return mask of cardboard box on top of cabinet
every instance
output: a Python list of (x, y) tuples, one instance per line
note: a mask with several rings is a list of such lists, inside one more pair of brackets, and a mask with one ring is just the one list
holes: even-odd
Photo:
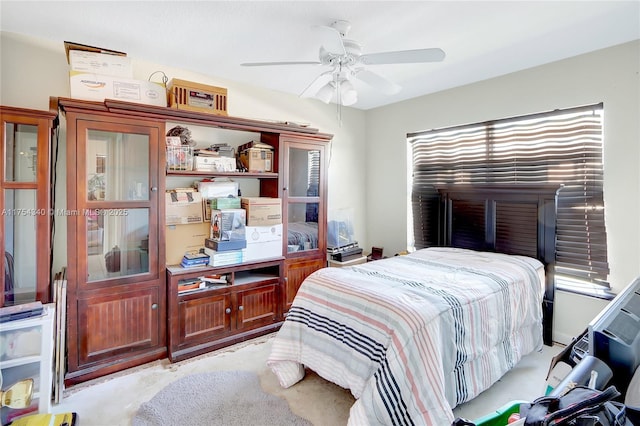
[(131, 59), (125, 56), (78, 50), (69, 50), (69, 63), (72, 71), (105, 75), (129, 79), (133, 79), (133, 71)]
[(144, 104), (165, 107), (167, 106), (167, 97), (165, 87), (160, 83), (142, 80), (138, 80), (93, 73), (82, 72), (70, 70), (70, 95), (72, 98), (96, 101), (103, 101), (106, 99), (110, 99)]

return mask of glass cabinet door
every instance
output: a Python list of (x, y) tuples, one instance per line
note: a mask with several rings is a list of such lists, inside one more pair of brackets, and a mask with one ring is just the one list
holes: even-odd
[(93, 201), (115, 201), (148, 200), (149, 176), (149, 152), (150, 148), (149, 135), (145, 134), (134, 134), (88, 129), (87, 134), (86, 157), (86, 200)]
[[(4, 189), (4, 206), (3, 211), (5, 235), (4, 242), (4, 262), (5, 300), (6, 304), (35, 301), (37, 276), (36, 260), (33, 254), (37, 239), (36, 232), (36, 218), (37, 208), (36, 189), (8, 189)], [(8, 187), (13, 183), (24, 183), (35, 184), (37, 179), (37, 159), (38, 129), (36, 125), (13, 123), (5, 123), (4, 134), (5, 141), (4, 172), (3, 180)]]
[(49, 157), (50, 130), (55, 113), (8, 107), (0, 107), (2, 119), (2, 134), (3, 142), (0, 148), (0, 234), (3, 240), (0, 249), (1, 264), (0, 269), (1, 280), (4, 284), (0, 298), (0, 306), (26, 303), (38, 300), (45, 303), (50, 301), (51, 297), (49, 285), (50, 279), (49, 257), (50, 239)]
[(37, 179), (38, 127), (37, 125), (15, 123), (5, 122), (4, 127), (5, 151), (4, 166), (4, 182), (29, 182), (34, 183)]
[(323, 245), (319, 239), (323, 238), (320, 234), (319, 224), (324, 222), (324, 213), (321, 208), (320, 198), (324, 189), (322, 185), (322, 169), (323, 147), (292, 142), (288, 144), (285, 163), (289, 166), (286, 177), (285, 205), (287, 217), (287, 253), (317, 250)]
[[(157, 230), (150, 227), (157, 212), (158, 192), (157, 183), (150, 176), (157, 176), (157, 146), (158, 136), (154, 128), (132, 127), (123, 131), (122, 126), (116, 127), (109, 123), (87, 122), (80, 121), (78, 125), (78, 133), (84, 138), (78, 147), (78, 155), (82, 157), (83, 170), (78, 170), (78, 202), (81, 218), (78, 222), (79, 234), (86, 235), (82, 248), (78, 247), (78, 253), (84, 261), (80, 265), (86, 265), (86, 282), (90, 284), (108, 280), (121, 279), (153, 273), (157, 268)], [(156, 256), (150, 256), (150, 247)]]

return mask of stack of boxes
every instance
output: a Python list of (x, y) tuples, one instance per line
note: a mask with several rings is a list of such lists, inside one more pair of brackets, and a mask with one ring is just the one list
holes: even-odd
[(281, 198), (253, 197), (241, 198), (241, 206), (246, 212), (247, 223), (246, 230), (247, 245), (244, 256), (244, 262), (255, 261), (266, 258), (282, 255), (283, 234)]
[(193, 188), (177, 188), (165, 192), (166, 258), (167, 264), (176, 265), (182, 262), (186, 253), (194, 254), (199, 252), (203, 241), (209, 234), (209, 226), (204, 221), (202, 194)]
[(124, 53), (70, 43), (65, 43), (70, 67), (70, 94), (72, 98), (96, 101), (103, 101), (107, 99), (111, 99), (167, 107), (167, 96), (166, 89), (163, 84), (142, 80), (133, 79), (133, 71), (131, 61)]
[(210, 237), (206, 239), (204, 252), (210, 256), (210, 265), (215, 267), (245, 262), (250, 262), (282, 256), (282, 215), (281, 200), (277, 198), (256, 197), (250, 198), (242, 198), (215, 198), (211, 200), (211, 225)]
[[(203, 199), (206, 194), (198, 191), (188, 193), (175, 191), (167, 193), (166, 217), (168, 226), (167, 231), (167, 264), (178, 264), (186, 251), (193, 253), (202, 252), (209, 256), (209, 266), (217, 267), (274, 258), (282, 256), (283, 238), (282, 207), (280, 198), (256, 197), (241, 197), (228, 196), (205, 199), (208, 209), (197, 209), (203, 204), (195, 199)], [(193, 222), (199, 217), (200, 223)], [(206, 226), (206, 236), (202, 230)]]
[(240, 206), (240, 199), (236, 197), (214, 198), (210, 201), (211, 207), (210, 236), (205, 241), (205, 253), (210, 256), (210, 261), (209, 265), (216, 267), (239, 263), (243, 263), (243, 250), (246, 246), (246, 213)]

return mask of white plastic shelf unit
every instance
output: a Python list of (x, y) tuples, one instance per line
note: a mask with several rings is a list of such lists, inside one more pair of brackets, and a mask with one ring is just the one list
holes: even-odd
[(29, 413), (47, 413), (51, 412), (53, 365), (54, 335), (54, 321), (55, 311), (54, 304), (45, 304), (42, 315), (28, 318), (0, 323), (0, 369), (2, 376), (2, 389), (5, 390), (18, 381), (33, 377), (35, 385), (31, 406), (25, 409), (14, 409), (7, 407), (2, 407), (0, 412), (1, 424), (5, 424), (13, 418)]

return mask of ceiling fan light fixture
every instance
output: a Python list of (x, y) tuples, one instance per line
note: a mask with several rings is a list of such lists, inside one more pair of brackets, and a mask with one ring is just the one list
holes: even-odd
[(357, 101), (357, 92), (351, 82), (347, 80), (340, 82), (340, 103), (345, 106), (354, 105)]
[(319, 91), (316, 93), (315, 97), (323, 102), (327, 104), (331, 101), (335, 92), (335, 88), (333, 84), (333, 82), (329, 82), (322, 87), (321, 87)]

